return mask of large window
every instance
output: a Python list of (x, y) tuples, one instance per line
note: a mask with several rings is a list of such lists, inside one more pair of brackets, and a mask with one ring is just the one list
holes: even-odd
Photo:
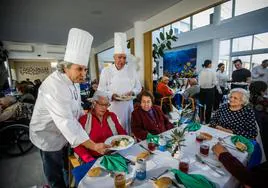
[(243, 63), (243, 67), (252, 70), (253, 67), (260, 64), (264, 59), (268, 59), (268, 32), (266, 33), (257, 34), (228, 40), (226, 40), (220, 41), (219, 58), (219, 63), (224, 63), (226, 66), (226, 71), (230, 73), (235, 69), (233, 65), (229, 60), (233, 61), (235, 59), (241, 59)]
[(233, 52), (242, 51), (251, 50), (252, 44), (252, 36), (245, 36), (247, 37), (242, 37), (233, 39), (233, 43), (232, 50)]
[(221, 4), (221, 20), (227, 19), (232, 17), (232, 1), (227, 1), (229, 2), (224, 2), (226, 3)]
[(207, 10), (194, 15), (193, 16), (193, 29), (205, 26), (210, 24), (211, 22), (212, 24), (212, 16), (214, 12), (214, 8), (212, 8)]
[(259, 49), (268, 48), (268, 32), (266, 33), (265, 33), (254, 35), (254, 38), (253, 49)]
[(266, 7), (268, 7), (268, 1), (266, 0), (235, 0), (235, 16), (243, 14), (256, 10)]
[(190, 23), (190, 17), (186, 18), (180, 21), (173, 23), (172, 26), (173, 29), (175, 34), (179, 34), (183, 32), (187, 32), (190, 31), (191, 26)]

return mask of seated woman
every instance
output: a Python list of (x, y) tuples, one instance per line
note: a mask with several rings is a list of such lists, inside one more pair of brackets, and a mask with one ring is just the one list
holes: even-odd
[(224, 104), (220, 106), (220, 107), (213, 116), (210, 122), (211, 126), (227, 132), (234, 133), (234, 134), (243, 136), (249, 139), (254, 139), (257, 135), (257, 128), (255, 120), (254, 112), (253, 111), (248, 105), (249, 101), (249, 97), (247, 91), (241, 88), (236, 88), (231, 90), (229, 96), (228, 95), (229, 100), (229, 104)]
[[(126, 135), (126, 131), (124, 130), (120, 124), (116, 115), (112, 112), (108, 111), (108, 109), (107, 109), (110, 105), (109, 101), (108, 96), (107, 94), (99, 91), (95, 91), (93, 98), (92, 110), (87, 114), (80, 117), (79, 121), (83, 127), (89, 135), (90, 139), (96, 143), (101, 143), (105, 142), (106, 139), (114, 135)], [(89, 162), (102, 155), (94, 151), (89, 150), (80, 144), (79, 146), (74, 148), (74, 152), (85, 162)]]
[(134, 132), (135, 137), (141, 140), (147, 139), (146, 138), (148, 133), (155, 134), (159, 134), (173, 128), (173, 124), (169, 122), (168, 118), (167, 118), (158, 106), (153, 105), (154, 99), (153, 95), (148, 91), (143, 91), (140, 96), (141, 96), (141, 102), (140, 106), (137, 106), (132, 113), (131, 122), (131, 126), (133, 134)]

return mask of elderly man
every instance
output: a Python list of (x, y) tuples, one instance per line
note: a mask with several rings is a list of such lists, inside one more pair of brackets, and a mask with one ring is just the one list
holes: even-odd
[(133, 110), (133, 101), (131, 96), (136, 95), (141, 92), (141, 85), (137, 75), (136, 70), (131, 69), (130, 70), (126, 64), (126, 33), (115, 33), (114, 38), (115, 43), (114, 44), (114, 60), (115, 60), (114, 64), (103, 69), (101, 74), (99, 83), (98, 90), (108, 93), (109, 97), (112, 101), (111, 102), (110, 111), (114, 112), (118, 116), (122, 126), (127, 132), (129, 135), (131, 132), (131, 127), (130, 122), (131, 118), (131, 114)]
[[(109, 111), (108, 108), (110, 106), (109, 99), (107, 94), (100, 91), (96, 91), (93, 97), (92, 110), (87, 114), (80, 117), (79, 121), (85, 130), (88, 134), (91, 140), (97, 143), (100, 143), (105, 142), (106, 139), (114, 135), (126, 135), (126, 132), (122, 127), (119, 122), (117, 117), (114, 113)], [(97, 157), (101, 156), (100, 154), (91, 150), (89, 150), (82, 145), (79, 146), (75, 148), (74, 149), (75, 153), (85, 162), (89, 162), (93, 160)]]
[(263, 60), (261, 65), (255, 66), (252, 70), (252, 81), (262, 81), (266, 83), (268, 83), (268, 59), (264, 59), (266, 60)]
[(232, 76), (232, 82), (237, 82), (231, 85), (232, 90), (234, 88), (240, 87), (239, 88), (247, 89), (247, 85), (238, 84), (240, 83), (238, 82), (242, 83), (245, 82), (250, 83), (251, 79), (251, 72), (247, 69), (242, 67), (242, 61), (239, 59), (237, 59), (233, 61), (234, 67), (235, 65), (236, 70), (233, 71)]
[(162, 97), (170, 96), (174, 94), (173, 90), (171, 88), (170, 89), (168, 85), (169, 81), (169, 77), (164, 75), (161, 80), (157, 86), (157, 92), (162, 95)]
[(188, 82), (190, 86), (190, 87), (185, 90), (183, 94), (184, 97), (186, 98), (196, 96), (194, 95), (199, 94), (200, 90), (200, 86), (198, 84), (197, 80), (194, 78), (190, 78), (188, 81)]
[(78, 121), (79, 117), (83, 114), (81, 106), (80, 90), (78, 84), (84, 81), (87, 69), (88, 61), (93, 37), (88, 32), (78, 29), (72, 28), (69, 33), (64, 61), (59, 64), (59, 69), (47, 77), (40, 87), (37, 100), (35, 105), (34, 110), (30, 124), (30, 138), (33, 144), (40, 149), (41, 157), (42, 158), (44, 171), (50, 187), (67, 187), (64, 181), (64, 162), (63, 158), (67, 157), (66, 146), (69, 142), (73, 148), (81, 144), (85, 147), (103, 154), (107, 149), (108, 146), (102, 143), (98, 143), (98, 144), (91, 140)]

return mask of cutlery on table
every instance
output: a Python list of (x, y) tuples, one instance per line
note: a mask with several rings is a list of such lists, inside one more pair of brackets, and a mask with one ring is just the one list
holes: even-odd
[(216, 166), (211, 164), (212, 163), (208, 163), (205, 159), (204, 161), (200, 156), (196, 154), (195, 156), (196, 156), (197, 161), (203, 164), (205, 164), (209, 167), (214, 171), (220, 175), (223, 176), (225, 175), (225, 172), (221, 170), (217, 167)]
[(160, 177), (170, 171), (168, 170), (170, 169), (167, 169), (161, 173), (157, 176), (155, 176), (149, 179), (153, 180), (156, 180)]
[(149, 152), (151, 155), (156, 154), (152, 152), (141, 144), (139, 144), (139, 146)]
[(116, 153), (126, 160), (127, 164), (135, 165), (135, 162), (125, 157), (119, 153)]
[(234, 146), (230, 144), (226, 143), (226, 142), (223, 138), (219, 137), (218, 140), (221, 144), (231, 149), (242, 152), (242, 151), (239, 150)]

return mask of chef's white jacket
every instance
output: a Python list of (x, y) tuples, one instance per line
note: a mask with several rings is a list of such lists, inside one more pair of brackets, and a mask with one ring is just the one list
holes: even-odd
[[(110, 98), (111, 98), (113, 94), (123, 95), (131, 91), (135, 93), (135, 95), (139, 94), (141, 90), (141, 86), (136, 70), (131, 67), (128, 67), (128, 65), (125, 65), (121, 70), (117, 70), (117, 69), (114, 64), (112, 65), (104, 68), (102, 71), (98, 88), (98, 90), (105, 92), (107, 92)], [(129, 100), (131, 101), (112, 101), (109, 110), (115, 113), (118, 117), (122, 126), (127, 132), (129, 135), (131, 132), (131, 124), (130, 126), (131, 118), (131, 114), (133, 110), (133, 100)]]
[(33, 144), (43, 151), (57, 151), (63, 148), (64, 144), (65, 146), (68, 141), (73, 148), (79, 145), (89, 139), (87, 134), (82, 127), (78, 121), (79, 118), (83, 113), (81, 106), (81, 101), (79, 84), (75, 84), (70, 80), (66, 74), (56, 71), (49, 76), (48, 76), (42, 84), (39, 89), (38, 96), (34, 109), (32, 117), (30, 124), (30, 138)]

